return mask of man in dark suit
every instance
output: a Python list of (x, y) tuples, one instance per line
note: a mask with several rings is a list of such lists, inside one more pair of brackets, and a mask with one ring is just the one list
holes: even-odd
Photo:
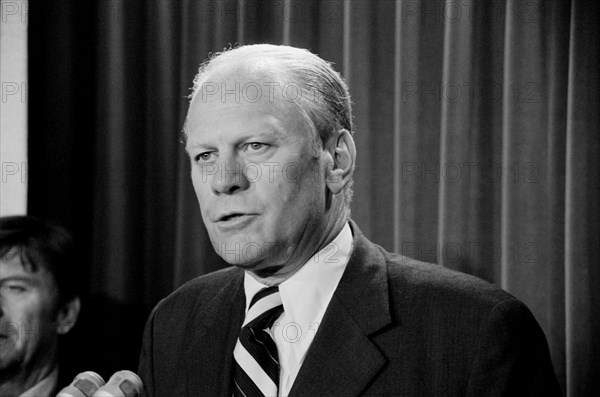
[(481, 280), (437, 266), (391, 254), (366, 239), (349, 217), (352, 177), (356, 157), (349, 92), (345, 83), (327, 62), (305, 50), (285, 46), (253, 45), (222, 52), (203, 65), (196, 79), (185, 126), (186, 148), (191, 160), (191, 175), (205, 225), (215, 249), (232, 267), (192, 280), (158, 304), (147, 322), (139, 368), (148, 396), (239, 396), (386, 395), (409, 396), (552, 396), (560, 394), (543, 333), (527, 308), (509, 294)]

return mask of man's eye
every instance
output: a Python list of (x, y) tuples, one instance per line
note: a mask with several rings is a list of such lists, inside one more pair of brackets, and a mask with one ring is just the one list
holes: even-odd
[(213, 153), (211, 152), (204, 152), (199, 154), (194, 157), (195, 162), (206, 162), (210, 160)]
[(247, 144), (247, 150), (254, 151), (259, 151), (265, 149), (268, 145), (263, 143), (257, 142), (252, 142)]
[(26, 288), (22, 286), (18, 285), (10, 285), (6, 287), (10, 290), (8, 291), (10, 291), (14, 293), (21, 293), (26, 291)]

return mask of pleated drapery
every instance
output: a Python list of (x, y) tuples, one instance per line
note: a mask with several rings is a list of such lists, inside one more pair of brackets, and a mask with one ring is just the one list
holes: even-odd
[[(108, 369), (121, 369), (123, 363), (135, 362), (145, 315), (157, 301), (187, 280), (224, 266), (210, 245), (189, 178), (189, 164), (179, 140), (194, 74), (209, 54), (231, 46), (263, 42), (304, 47), (332, 62), (348, 81), (353, 96), (358, 154), (352, 215), (364, 234), (389, 250), (479, 276), (503, 287), (528, 304), (547, 335), (556, 371), (569, 396), (593, 395), (600, 387), (600, 260), (600, 201), (599, 52), (595, 43), (600, 36), (598, 4), (590, 1), (420, 1), (296, 0), (148, 1), (97, 0), (90, 2), (50, 2), (30, 5), (30, 75), (29, 212), (69, 225), (81, 242), (90, 305), (105, 316), (101, 324), (88, 324), (87, 332), (119, 342), (118, 347), (98, 350)], [(126, 324), (130, 332), (113, 324)]]

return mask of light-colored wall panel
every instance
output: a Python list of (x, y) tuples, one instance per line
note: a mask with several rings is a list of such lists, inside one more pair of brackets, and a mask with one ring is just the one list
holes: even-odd
[(2, 0), (0, 21), (1, 31), (0, 39), (1, 59), (0, 77), (1, 83), (0, 114), (0, 125), (1, 129), (0, 142), (1, 177), (0, 182), (0, 212), (1, 216), (26, 213), (27, 200), (27, 176), (28, 171), (27, 154), (27, 100), (28, 92), (27, 69), (27, 35), (28, 1), (14, 1)]

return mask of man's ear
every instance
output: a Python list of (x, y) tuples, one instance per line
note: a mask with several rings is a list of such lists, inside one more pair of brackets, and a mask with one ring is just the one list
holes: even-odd
[(81, 307), (81, 303), (79, 297), (75, 297), (62, 306), (59, 310), (57, 316), (57, 333), (61, 335), (67, 334), (71, 330), (75, 324), (77, 320)]
[(340, 129), (331, 139), (328, 149), (333, 160), (333, 164), (328, 166), (328, 173), (326, 177), (326, 183), (330, 191), (335, 194), (341, 192), (346, 185), (351, 181), (355, 163), (356, 155), (356, 150), (354, 141), (349, 131), (345, 129)]

